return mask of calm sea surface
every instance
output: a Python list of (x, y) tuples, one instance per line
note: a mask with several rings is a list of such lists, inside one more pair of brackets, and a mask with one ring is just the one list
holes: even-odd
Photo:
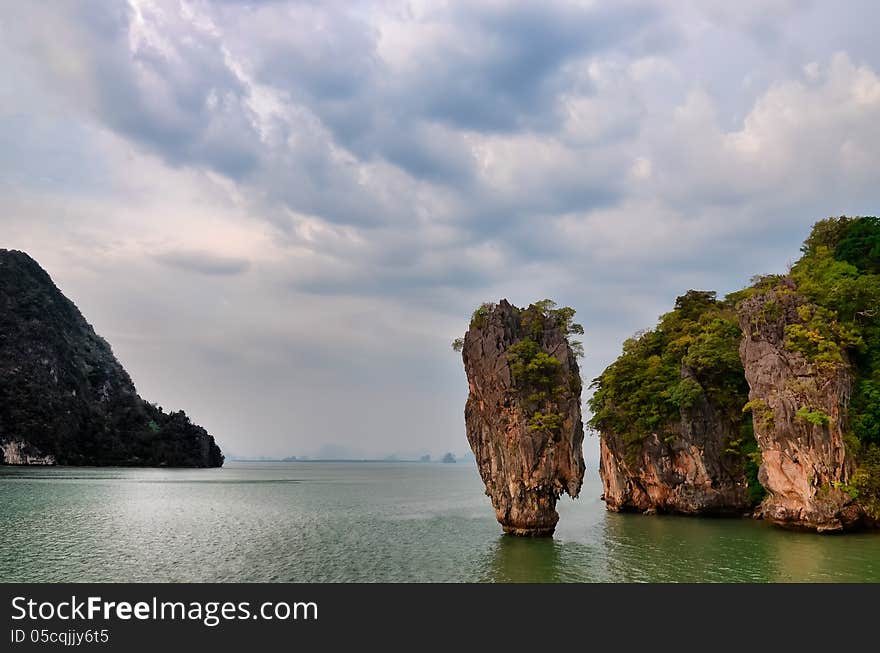
[(596, 471), (589, 470), (581, 500), (561, 499), (560, 521), (553, 539), (520, 539), (502, 535), (474, 466), (465, 464), (352, 463), (229, 463), (223, 469), (195, 470), (0, 467), (0, 581), (693, 581), (880, 581), (880, 534), (825, 536), (787, 532), (747, 519), (703, 519), (615, 514), (604, 511)]

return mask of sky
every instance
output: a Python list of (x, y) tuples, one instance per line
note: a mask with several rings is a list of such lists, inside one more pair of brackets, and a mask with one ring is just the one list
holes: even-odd
[[(474, 306), (505, 297), (520, 306), (545, 297), (575, 308), (585, 331), (581, 374), (588, 385), (619, 353), (623, 340), (654, 323), (688, 288), (732, 292), (756, 274), (785, 271), (815, 220), (836, 215), (876, 215), (880, 182), (880, 4), (873, 1), (689, 0), (591, 2), (285, 1), (65, 1), (0, 3), (0, 247), (27, 250), (108, 341), (146, 399), (187, 413), (214, 434), (225, 453), (240, 456), (409, 456), (467, 451), (463, 414), (467, 386), (461, 360), (449, 343), (464, 332)], [(597, 438), (587, 434), (586, 457), (597, 460)]]

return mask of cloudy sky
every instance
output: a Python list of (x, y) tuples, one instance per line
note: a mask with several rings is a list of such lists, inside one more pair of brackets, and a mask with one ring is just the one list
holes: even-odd
[[(219, 1), (71, 1), (0, 4), (0, 246), (29, 251), (108, 340), (146, 398), (186, 412), (216, 435), (225, 452), (240, 455), (461, 453), (467, 449), (462, 418), (466, 384), (460, 360), (448, 344), (465, 330), (473, 306), (505, 296), (520, 306), (545, 296), (576, 308), (586, 330), (582, 375), (589, 382), (616, 356), (625, 337), (649, 325), (687, 288), (733, 291), (758, 272), (783, 271), (816, 218), (844, 214), (876, 214), (880, 177), (880, 5), (872, 0), (836, 2), (689, 0), (655, 2)], [(596, 440), (588, 437), (587, 456), (595, 460)]]

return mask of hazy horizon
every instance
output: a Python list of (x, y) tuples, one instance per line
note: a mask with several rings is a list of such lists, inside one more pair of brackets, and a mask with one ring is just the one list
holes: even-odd
[[(504, 297), (521, 306), (546, 297), (575, 308), (585, 329), (584, 386), (616, 357), (625, 338), (653, 324), (689, 288), (732, 292), (755, 274), (785, 271), (814, 221), (832, 215), (875, 215), (880, 168), (880, 49), (875, 34), (880, 5), (870, 2), (835, 3), (682, 1), (568, 2), (191, 2), (138, 0), (127, 3), (72, 2), (6, 3), (0, 12), (0, 246), (28, 251), (111, 345), (145, 399), (188, 414), (214, 434), (223, 450), (238, 456), (314, 455), (323, 448), (374, 456), (467, 451), (463, 412), (467, 386), (461, 361), (449, 343), (464, 332), (474, 306)], [(587, 434), (585, 448), (591, 462), (597, 458), (597, 439)]]

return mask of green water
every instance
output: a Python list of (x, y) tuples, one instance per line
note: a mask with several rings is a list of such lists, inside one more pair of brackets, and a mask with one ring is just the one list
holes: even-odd
[(606, 513), (599, 497), (601, 491), (594, 471), (590, 469), (581, 500), (559, 502), (560, 522), (554, 539), (521, 539), (502, 536), (473, 465), (382, 463), (231, 463), (222, 469), (194, 470), (0, 467), (0, 578), (4, 581), (680, 581), (880, 581), (880, 534), (821, 536), (783, 531), (749, 519), (698, 519)]

